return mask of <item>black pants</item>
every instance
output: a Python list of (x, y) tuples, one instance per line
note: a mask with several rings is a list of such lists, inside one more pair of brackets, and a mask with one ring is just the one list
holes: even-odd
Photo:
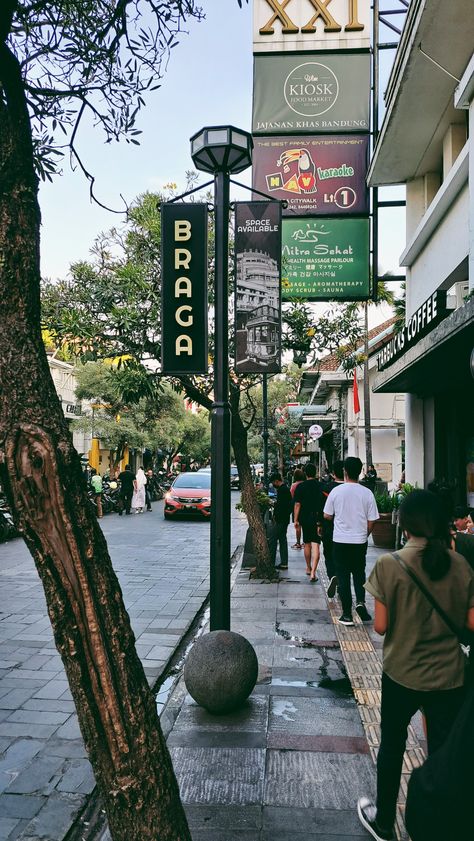
[(152, 510), (151, 505), (151, 494), (149, 490), (148, 491), (148, 486), (145, 486), (145, 494), (146, 506), (147, 510)]
[(377, 761), (377, 825), (384, 830), (391, 830), (395, 820), (397, 799), (400, 783), (401, 771), (407, 736), (407, 729), (413, 715), (422, 707), (426, 718), (428, 743), (428, 753), (432, 753), (443, 744), (463, 703), (465, 692), (463, 687), (452, 689), (425, 692), (409, 689), (397, 683), (383, 672), (382, 679), (381, 725), (381, 741)]
[(130, 492), (126, 491), (122, 491), (121, 497), (123, 504), (124, 509), (125, 507), (126, 514), (131, 514), (131, 505), (133, 494), (133, 488)]
[(330, 579), (337, 574), (334, 558), (333, 529), (327, 527), (324, 522), (322, 532), (322, 539), (324, 554), (324, 559), (328, 578)]
[(357, 603), (365, 603), (365, 593), (364, 584), (366, 579), (365, 572), (365, 563), (366, 559), (367, 543), (361, 544), (346, 544), (333, 542), (333, 555), (334, 563), (338, 580), (338, 588), (341, 601), (343, 614), (350, 617), (352, 609), (351, 576), (352, 575)]
[(284, 523), (272, 522), (269, 535), (269, 541), (270, 555), (273, 562), (275, 564), (277, 545), (279, 543), (280, 555), (280, 564), (284, 566), (288, 566), (288, 550), (287, 535), (288, 523)]

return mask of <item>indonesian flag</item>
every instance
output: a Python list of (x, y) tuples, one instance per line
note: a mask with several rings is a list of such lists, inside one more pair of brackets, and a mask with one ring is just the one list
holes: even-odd
[(356, 368), (354, 368), (353, 377), (353, 391), (354, 411), (355, 416), (360, 413), (360, 405), (358, 389), (357, 378)]

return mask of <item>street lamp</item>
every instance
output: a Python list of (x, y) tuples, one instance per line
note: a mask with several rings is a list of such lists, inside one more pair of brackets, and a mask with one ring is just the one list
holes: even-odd
[(190, 138), (192, 158), (196, 169), (214, 174), (215, 240), (215, 303), (214, 400), (211, 411), (211, 496), (212, 502), (210, 544), (210, 630), (230, 630), (230, 557), (231, 553), (230, 426), (228, 338), (228, 249), (229, 187), (230, 175), (243, 171), (251, 165), (253, 144), (251, 135), (232, 126), (216, 126), (202, 129)]

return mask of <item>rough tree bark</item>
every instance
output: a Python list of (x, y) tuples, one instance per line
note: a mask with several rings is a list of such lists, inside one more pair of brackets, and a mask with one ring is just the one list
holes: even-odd
[(240, 389), (231, 382), (230, 391), (230, 399), (232, 415), (231, 430), (231, 439), (239, 475), (242, 502), (252, 534), (253, 549), (256, 559), (255, 577), (272, 580), (278, 577), (271, 559), (268, 542), (262, 516), (256, 497), (249, 460), (247, 442), (247, 431), (239, 414)]
[(102, 534), (89, 505), (78, 459), (50, 376), (40, 329), (39, 209), (37, 180), (34, 174), (31, 131), (18, 61), (0, 38), (0, 477), (9, 501), (42, 580), (56, 644), (63, 661), (78, 714), (80, 726), (106, 810), (113, 841), (191, 841), (167, 747), (162, 734), (154, 700), (135, 649), (134, 636)]

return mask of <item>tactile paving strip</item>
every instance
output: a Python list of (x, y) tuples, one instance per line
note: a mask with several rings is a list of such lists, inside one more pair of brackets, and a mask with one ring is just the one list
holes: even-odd
[[(341, 612), (340, 601), (336, 598), (331, 600), (327, 599), (329, 612), (332, 618), (348, 676), (351, 682), (372, 757), (375, 763), (380, 742), (380, 721), (381, 681), (382, 663), (365, 626), (354, 611), (354, 627), (340, 625), (337, 620)], [(396, 830), (397, 837), (402, 841), (408, 838), (404, 824), (404, 812), (408, 781), (412, 770), (423, 763), (425, 755), (411, 724), (408, 729), (407, 747), (404, 758), (397, 811)], [(329, 583), (323, 561), (318, 568), (318, 575), (325, 593)]]

